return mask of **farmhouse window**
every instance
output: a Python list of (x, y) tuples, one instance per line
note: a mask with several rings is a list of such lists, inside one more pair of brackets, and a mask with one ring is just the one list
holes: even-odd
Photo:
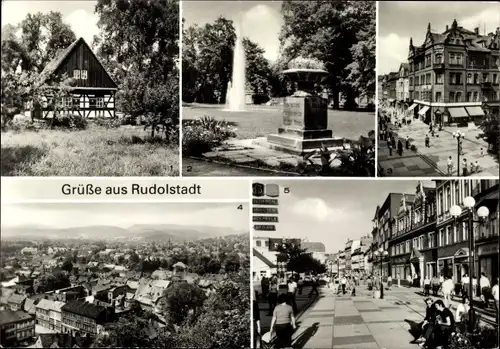
[(82, 80), (86, 80), (88, 76), (87, 70), (81, 70), (81, 78)]
[(74, 70), (73, 73), (73, 78), (76, 79), (80, 79), (81, 73), (80, 75), (80, 70)]
[(103, 108), (104, 106), (104, 99), (103, 97), (100, 97), (96, 98), (96, 104), (97, 108)]
[(72, 97), (64, 97), (62, 101), (63, 102), (63, 106), (66, 107), (72, 107)]

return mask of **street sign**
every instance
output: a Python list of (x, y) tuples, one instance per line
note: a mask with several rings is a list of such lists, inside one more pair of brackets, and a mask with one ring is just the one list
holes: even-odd
[(274, 225), (254, 225), (254, 230), (259, 231), (276, 231), (276, 226)]
[(258, 214), (278, 214), (278, 208), (270, 207), (253, 207), (252, 209), (253, 213)]
[(278, 205), (278, 200), (276, 199), (253, 199), (252, 202), (253, 205), (269, 205), (274, 206)]
[(273, 222), (277, 223), (278, 221), (278, 217), (276, 216), (253, 216), (253, 222)]

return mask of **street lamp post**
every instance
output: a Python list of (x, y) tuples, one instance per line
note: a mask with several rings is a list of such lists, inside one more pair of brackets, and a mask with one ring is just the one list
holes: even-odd
[(453, 133), (453, 137), (457, 139), (457, 177), (460, 177), (460, 157), (462, 150), (462, 141), (465, 136), (465, 133), (464, 133), (459, 130), (458, 130), (454, 132)]
[(382, 265), (383, 259), (388, 255), (388, 251), (384, 250), (381, 246), (377, 251), (374, 252), (375, 257), (379, 259), (380, 265), (380, 289), (381, 291), (380, 298), (383, 299), (383, 286), (382, 273), (383, 275), (382, 268), (383, 270)]
[[(473, 228), (473, 223), (484, 223), (489, 215), (489, 211), (487, 207), (481, 206), (477, 211), (477, 216), (481, 219), (477, 220), (474, 220), (474, 213), (475, 199), (470, 196), (463, 199), (463, 205), (466, 209), (467, 213), (469, 236), (468, 235), (469, 241), (469, 272), (468, 272), (470, 280), (469, 283), (469, 290), (468, 290), (470, 302), (470, 309), (472, 314), (473, 309), (473, 305), (474, 291), (473, 286), (474, 266), (475, 244), (475, 238)], [(462, 209), (459, 205), (455, 205), (450, 208), (450, 213), (456, 220), (462, 213)], [(474, 317), (469, 315), (469, 329), (472, 330)]]

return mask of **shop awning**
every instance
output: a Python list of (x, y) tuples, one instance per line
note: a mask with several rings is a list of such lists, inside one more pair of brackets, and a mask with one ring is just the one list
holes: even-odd
[(464, 107), (455, 107), (451, 108), (448, 108), (449, 114), (450, 112), (451, 117), (456, 118), (467, 117), (469, 116), (466, 111)]
[(465, 107), (466, 110), (469, 115), (469, 116), (473, 117), (474, 116), (485, 116), (484, 112), (482, 108), (478, 106), (474, 106), (476, 107)]
[(410, 111), (414, 109), (414, 108), (418, 105), (414, 103), (406, 110)]
[(428, 106), (424, 106), (418, 113), (420, 115), (422, 115), (426, 113), (429, 109), (429, 108)]

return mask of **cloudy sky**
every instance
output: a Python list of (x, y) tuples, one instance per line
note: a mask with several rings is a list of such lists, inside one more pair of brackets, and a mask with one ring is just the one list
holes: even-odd
[(3, 204), (1, 221), (2, 227), (11, 227), (31, 225), (58, 228), (82, 227), (90, 225), (105, 225), (126, 228), (138, 224), (174, 224), (179, 225), (219, 227), (229, 227), (237, 230), (248, 231), (249, 227), (248, 221), (249, 217), (248, 205), (242, 205), (242, 209), (237, 209), (240, 204), (196, 203), (93, 203), (67, 204), (69, 203), (51, 204), (44, 203), (42, 204)]
[(220, 16), (236, 21), (241, 19), (241, 27), (243, 35), (260, 45), (265, 51), (265, 57), (272, 61), (277, 59), (279, 47), (279, 41), (278, 37), (283, 21), (280, 13), (281, 1), (182, 1), (182, 13), (185, 20), (185, 26), (188, 27), (194, 24), (202, 25), (214, 21)]
[(380, 1), (379, 5), (378, 28), (378, 55), (377, 59), (378, 69), (378, 74), (385, 74), (399, 69), (400, 63), (407, 61), (410, 37), (412, 37), (414, 45), (421, 45), (424, 41), (428, 23), (431, 22), (431, 31), (441, 33), (445, 31), (446, 25), (450, 26), (455, 18), (459, 26), (472, 30), (479, 26), (481, 35), (486, 26), (486, 33), (494, 32), (500, 24), (500, 11), (498, 2), (460, 2), (456, 1), (438, 2), (408, 2), (392, 1), (384, 2)]
[(52, 11), (61, 13), (64, 22), (70, 25), (77, 37), (83, 37), (90, 46), (93, 36), (98, 34), (97, 24), (98, 18), (94, 11), (97, 1), (88, 0), (82, 1), (46, 1), (2, 0), (2, 9), (1, 20), (2, 26), (6, 24), (18, 24), (26, 17), (28, 13), (35, 13), (39, 12), (46, 13)]
[[(385, 181), (353, 180), (349, 181), (341, 180), (291, 180), (287, 181), (257, 181), (261, 183), (278, 183), (281, 187), (279, 202), (279, 214), (275, 232), (256, 231), (253, 236), (264, 237), (306, 238), (313, 242), (324, 242), (327, 252), (336, 252), (341, 248), (343, 249), (348, 238), (357, 238), (371, 234), (373, 225), (372, 221), (377, 206), (382, 204), (390, 192), (399, 193), (414, 193), (419, 181), (405, 181), (397, 180)], [(283, 190), (287, 187), (291, 189), (289, 194), (284, 194)], [(423, 182), (424, 186), (430, 186), (434, 183)]]

